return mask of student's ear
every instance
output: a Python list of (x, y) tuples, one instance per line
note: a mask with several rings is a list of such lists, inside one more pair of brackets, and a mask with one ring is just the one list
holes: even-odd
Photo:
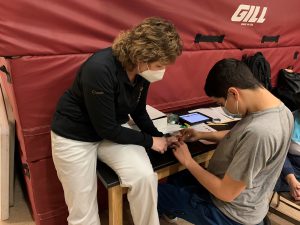
[(235, 99), (238, 100), (239, 94), (238, 89), (234, 87), (230, 87), (228, 90), (228, 93), (233, 96), (234, 96)]

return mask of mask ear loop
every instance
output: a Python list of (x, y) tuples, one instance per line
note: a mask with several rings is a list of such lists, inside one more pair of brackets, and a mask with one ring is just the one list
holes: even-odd
[(238, 116), (239, 114), (240, 116), (239, 109), (239, 104), (237, 99), (236, 109), (237, 111)]
[(237, 113), (241, 118), (242, 116), (242, 115), (239, 111), (239, 103), (237, 99), (237, 105), (236, 110), (237, 108)]
[(223, 107), (226, 108), (227, 102), (227, 97), (226, 99)]
[(139, 62), (137, 65), (138, 69), (138, 73), (140, 74)]
[[(237, 102), (236, 107), (237, 115), (241, 116), (241, 114), (239, 112), (239, 104), (238, 100), (235, 101)], [(228, 94), (227, 95), (228, 97)], [(227, 102), (227, 99), (226, 100)], [(226, 105), (226, 102), (225, 103)], [(224, 106), (225, 106), (225, 105), (224, 104)]]

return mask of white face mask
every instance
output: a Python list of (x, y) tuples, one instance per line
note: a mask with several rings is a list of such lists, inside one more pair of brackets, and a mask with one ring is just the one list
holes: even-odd
[[(152, 83), (152, 82), (156, 82), (157, 81), (162, 80), (165, 72), (165, 69), (159, 70), (150, 70), (148, 66), (148, 63), (147, 65), (148, 70), (147, 68), (147, 70), (143, 72), (139, 72), (139, 75), (146, 79), (147, 80)], [(139, 71), (139, 68), (138, 69)]]
[(241, 118), (241, 114), (239, 112), (239, 108), (238, 101), (236, 101), (236, 109), (237, 113), (231, 113), (226, 107), (228, 96), (223, 107), (222, 108), (226, 115), (227, 114), (229, 117), (234, 118)]

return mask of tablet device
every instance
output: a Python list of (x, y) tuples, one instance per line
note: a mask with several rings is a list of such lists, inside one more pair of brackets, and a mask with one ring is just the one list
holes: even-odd
[(179, 121), (182, 123), (186, 123), (190, 125), (198, 124), (199, 123), (203, 123), (209, 121), (213, 120), (212, 119), (212, 118), (198, 112), (193, 112), (195, 113), (191, 113), (180, 115), (179, 117)]

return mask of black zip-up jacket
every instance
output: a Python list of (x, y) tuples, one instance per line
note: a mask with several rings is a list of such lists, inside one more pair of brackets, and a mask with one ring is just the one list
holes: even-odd
[[(126, 72), (119, 61), (113, 56), (111, 48), (106, 48), (92, 55), (81, 67), (71, 88), (66, 91), (59, 101), (52, 123), (52, 131), (63, 137), (75, 140), (90, 142), (96, 142), (103, 139), (107, 139), (120, 144), (134, 144), (143, 146), (149, 148), (153, 145), (152, 136), (162, 136), (163, 134), (156, 129), (146, 110), (146, 101), (149, 84), (147, 80), (138, 75), (133, 83), (130, 82)], [(120, 126), (129, 120), (128, 113), (141, 130), (141, 132)]]

